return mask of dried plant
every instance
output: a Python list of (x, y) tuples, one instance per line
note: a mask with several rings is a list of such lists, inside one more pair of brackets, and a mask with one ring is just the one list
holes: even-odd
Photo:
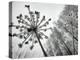
[[(15, 25), (12, 21), (11, 24), (10, 23), (9, 27), (14, 27), (20, 31), (20, 33), (19, 34), (13, 33), (14, 34), (10, 33), (9, 32), (9, 36), (13, 37), (17, 37), (21, 39), (25, 39), (22, 41), (23, 42), (18, 44), (19, 48), (22, 48), (23, 46), (23, 44), (29, 44), (31, 41), (32, 42), (32, 46), (31, 44), (30, 49), (32, 50), (34, 46), (34, 44), (39, 42), (40, 45), (44, 54), (44, 56), (48, 56), (47, 55), (42, 45), (40, 40), (42, 40), (44, 36), (47, 40), (48, 38), (48, 36), (44, 34), (44, 32), (50, 29), (51, 29), (51, 27), (47, 28), (46, 27), (49, 23), (50, 20), (51, 22), (51, 18), (49, 18), (46, 22), (45, 16), (43, 16), (42, 20), (39, 20), (40, 16), (40, 12), (36, 11), (34, 12), (30, 10), (30, 5), (25, 5), (25, 6), (28, 10), (30, 16), (26, 15), (23, 16), (25, 17), (24, 19), (22, 14), (21, 14), (15, 18), (19, 19), (18, 20), (18, 24), (20, 25)], [(41, 23), (43, 23), (44, 21), (45, 23), (41, 25)], [(43, 28), (44, 26), (44, 30)], [(22, 24), (22, 25), (21, 26), (21, 24)], [(36, 40), (35, 41), (35, 39), (36, 39)], [(30, 41), (30, 42), (29, 42), (29, 41)]]

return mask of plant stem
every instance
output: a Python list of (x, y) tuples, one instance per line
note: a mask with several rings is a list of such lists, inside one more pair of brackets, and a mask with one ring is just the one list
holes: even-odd
[(44, 55), (46, 58), (48, 56), (43, 47), (39, 38), (38, 34), (35, 32), (39, 43)]

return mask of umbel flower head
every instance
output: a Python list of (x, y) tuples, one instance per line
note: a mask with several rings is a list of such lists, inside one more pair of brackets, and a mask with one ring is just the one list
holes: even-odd
[[(13, 33), (14, 34), (9, 33), (9, 36), (13, 37), (17, 37), (21, 39), (24, 39), (21, 44), (20, 42), (18, 45), (21, 49), (24, 43), (25, 44), (29, 44), (29, 41), (32, 42), (32, 46), (30, 48), (32, 51), (32, 47), (33, 48), (35, 43), (39, 42), (39, 40), (43, 39), (44, 36), (47, 40), (48, 39), (48, 35), (47, 37), (43, 32), (45, 32), (49, 29), (51, 29), (51, 27), (47, 28), (46, 27), (49, 23), (50, 20), (51, 22), (51, 18), (49, 18), (46, 22), (45, 16), (42, 16), (44, 17), (40, 20), (39, 21), (40, 16), (40, 12), (36, 11), (34, 11), (34, 12), (30, 10), (30, 6), (29, 5), (25, 5), (25, 6), (28, 10), (30, 16), (26, 15), (24, 15), (24, 19), (22, 14), (20, 14), (20, 15), (16, 17), (18, 21), (18, 24), (20, 25), (16, 25), (13, 23), (10, 24), (9, 27), (14, 27), (20, 31), (20, 33), (19, 34)], [(43, 23), (44, 21), (44, 24), (41, 25), (41, 23)], [(42, 28), (45, 27), (44, 29)], [(22, 24), (22, 25), (21, 26), (21, 24)]]

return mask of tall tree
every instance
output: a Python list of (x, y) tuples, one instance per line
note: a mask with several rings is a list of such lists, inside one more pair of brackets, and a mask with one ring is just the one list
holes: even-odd
[(75, 54), (73, 55), (78, 54), (78, 6), (76, 5), (65, 5), (64, 9), (61, 13), (59, 19), (58, 19), (56, 23), (55, 21), (55, 27), (53, 27), (52, 31), (51, 38), (48, 42), (50, 41), (52, 44), (51, 43), (51, 48), (49, 50), (53, 49), (52, 50), (54, 55), (70, 55)]
[(78, 48), (77, 50), (78, 46), (78, 6), (76, 5), (66, 5), (59, 18), (59, 19), (56, 24), (57, 24), (58, 28), (59, 28), (66, 33), (68, 33), (69, 36), (71, 36), (67, 38), (71, 38), (73, 43), (72, 44), (73, 49), (71, 50), (73, 50), (73, 54), (77, 54), (78, 52)]

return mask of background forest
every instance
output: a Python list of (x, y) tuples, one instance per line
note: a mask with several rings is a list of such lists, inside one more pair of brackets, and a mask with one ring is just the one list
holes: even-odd
[(62, 11), (58, 20), (56, 20), (58, 21), (54, 23), (55, 25), (55, 27), (53, 27), (51, 36), (50, 40), (47, 41), (48, 50), (47, 48), (47, 50), (49, 55), (52, 56), (68, 55), (74, 55), (78, 54), (78, 6), (72, 5), (65, 5), (65, 7), (63, 11)]

